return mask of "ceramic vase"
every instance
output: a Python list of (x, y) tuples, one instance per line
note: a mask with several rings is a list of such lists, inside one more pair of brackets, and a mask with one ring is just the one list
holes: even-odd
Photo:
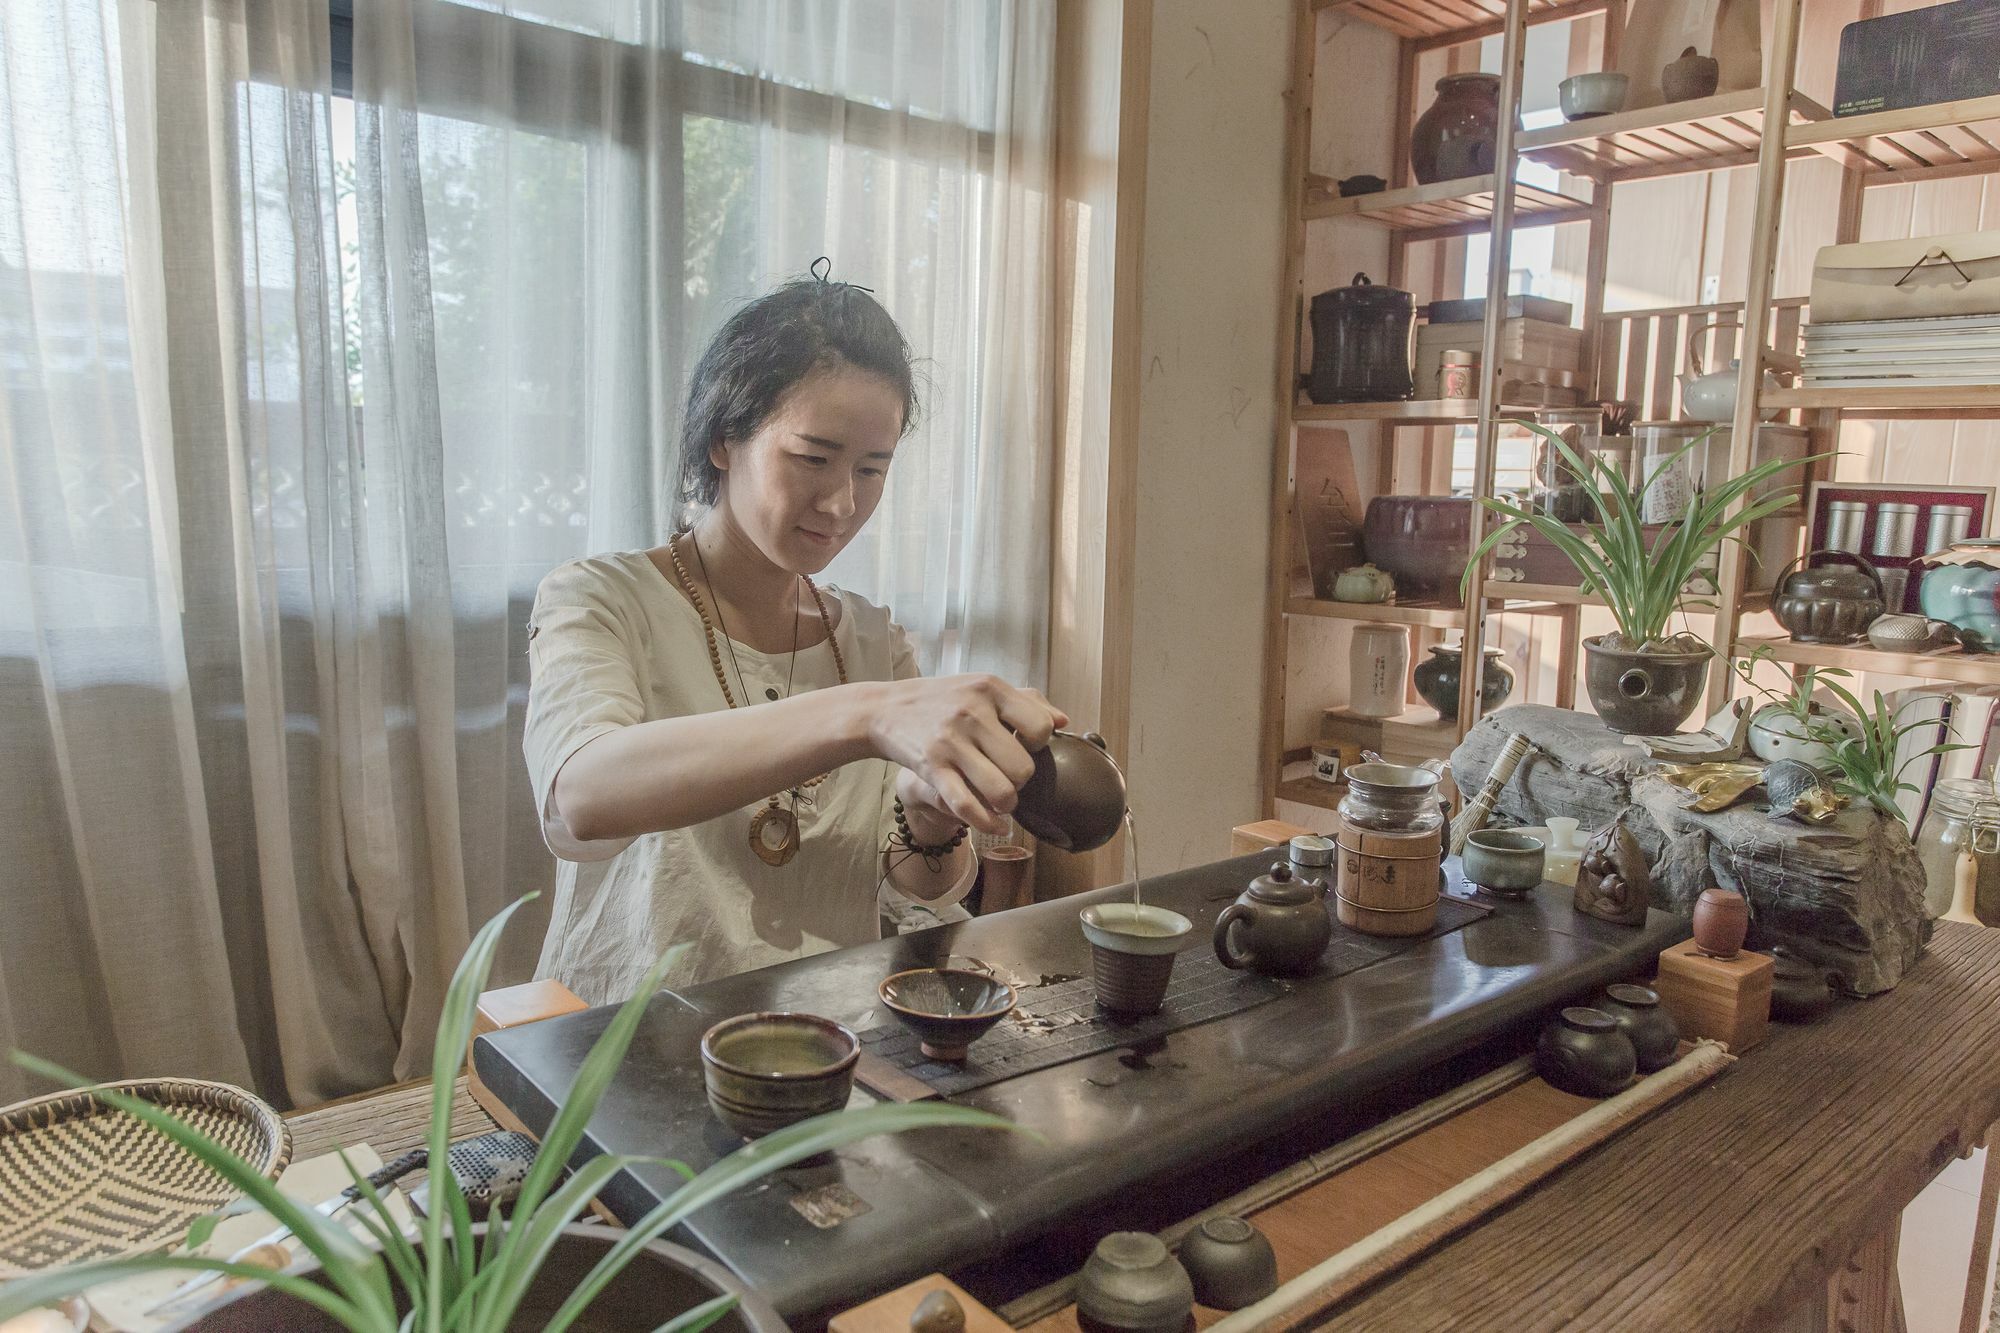
[(1747, 936), (1749, 921), (1749, 903), (1740, 892), (1717, 887), (1704, 890), (1698, 899), (1693, 912), (1693, 936), (1696, 947), (1708, 955), (1722, 959), (1731, 959), (1737, 956)]
[(1955, 543), (1948, 551), (1927, 556), (1918, 596), (1924, 616), (1952, 625), (1967, 651), (1985, 653), (2000, 652), (2000, 539), (1977, 539)]
[(1437, 100), (1418, 119), (1412, 130), (1410, 157), (1412, 170), (1418, 182), (1424, 184), (1485, 174), (1494, 171), (1494, 152), (1499, 116), (1497, 75), (1468, 73), (1443, 76), (1436, 84)]
[[(1460, 646), (1437, 645), (1429, 649), (1431, 656), (1414, 669), (1414, 681), (1418, 694), (1444, 719), (1456, 719), (1463, 666), (1462, 653)], [(1516, 672), (1505, 662), (1500, 648), (1489, 647), (1484, 650), (1485, 664), (1481, 682), (1481, 713), (1489, 712), (1510, 697), (1516, 680)]]
[(1350, 651), (1350, 688), (1349, 711), (1362, 717), (1383, 718), (1397, 717), (1404, 712), (1410, 653), (1408, 628), (1400, 625), (1361, 623), (1353, 627)]

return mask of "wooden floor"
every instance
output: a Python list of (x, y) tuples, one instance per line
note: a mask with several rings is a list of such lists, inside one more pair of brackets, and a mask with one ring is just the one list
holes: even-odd
[[(1531, 1079), (1252, 1215), (1252, 1219), (1271, 1241), (1277, 1257), (1280, 1282), (1287, 1281), (1401, 1216), (1417, 1205), (1482, 1170), (1593, 1105), (1593, 1100), (1561, 1092), (1538, 1079)], [(1072, 1306), (1027, 1327), (1034, 1333), (1077, 1333), (1079, 1326)], [(1197, 1326), (1204, 1328), (1222, 1318), (1222, 1313), (1197, 1307)]]

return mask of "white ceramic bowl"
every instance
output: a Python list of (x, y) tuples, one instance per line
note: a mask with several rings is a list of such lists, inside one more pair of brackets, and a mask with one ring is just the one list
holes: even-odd
[(1113, 901), (1085, 908), (1080, 914), (1083, 933), (1092, 944), (1118, 952), (1143, 955), (1171, 954), (1177, 952), (1192, 928), (1192, 922), (1183, 915), (1161, 907)]
[(1561, 81), (1558, 88), (1560, 107), (1565, 119), (1570, 121), (1615, 113), (1623, 109), (1628, 95), (1629, 76), (1621, 72), (1601, 71), (1575, 75)]

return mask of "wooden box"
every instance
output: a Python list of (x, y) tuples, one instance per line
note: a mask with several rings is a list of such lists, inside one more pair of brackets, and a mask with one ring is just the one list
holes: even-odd
[(1769, 956), (1744, 950), (1732, 959), (1719, 959), (1698, 952), (1690, 939), (1661, 952), (1654, 988), (1676, 1021), (1684, 1038), (1706, 1037), (1724, 1042), (1733, 1053), (1740, 1054), (1761, 1039), (1768, 1025), (1774, 961)]

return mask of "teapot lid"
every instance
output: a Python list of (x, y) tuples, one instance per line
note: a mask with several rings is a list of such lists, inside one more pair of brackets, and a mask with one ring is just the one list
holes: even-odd
[(1267, 874), (1254, 878), (1248, 887), (1248, 894), (1258, 901), (1278, 905), (1291, 905), (1318, 902), (1319, 894), (1315, 885), (1295, 875), (1291, 867), (1282, 861), (1271, 865)]
[(1784, 580), (1784, 591), (1801, 594), (1817, 593), (1825, 595), (1879, 597), (1879, 585), (1873, 576), (1857, 568), (1834, 566), (1819, 566), (1796, 570)]

